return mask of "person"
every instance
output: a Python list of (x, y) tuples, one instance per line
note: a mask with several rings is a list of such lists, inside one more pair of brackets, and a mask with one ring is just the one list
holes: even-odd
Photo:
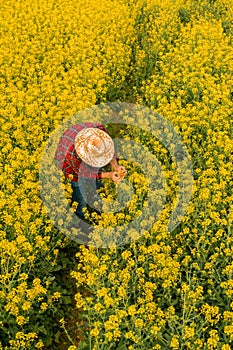
[[(71, 181), (72, 193), (71, 206), (74, 202), (78, 203), (75, 213), (81, 220), (85, 222), (84, 210), (88, 207), (93, 209), (99, 213), (101, 210), (101, 201), (97, 190), (103, 187), (102, 179), (107, 178), (117, 183), (121, 182), (127, 172), (124, 166), (120, 166), (118, 163), (113, 141), (107, 131), (102, 124), (90, 122), (85, 122), (74, 125), (65, 131), (59, 140), (55, 154), (55, 158), (58, 166), (63, 172), (66, 178)], [(103, 171), (103, 167), (110, 163), (113, 171), (108, 172)], [(82, 221), (80, 225), (82, 228)]]

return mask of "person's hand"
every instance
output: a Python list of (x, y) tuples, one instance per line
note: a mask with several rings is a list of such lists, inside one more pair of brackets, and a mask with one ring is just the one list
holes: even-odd
[(115, 167), (116, 173), (117, 171), (119, 176), (122, 180), (123, 178), (127, 173), (127, 171), (125, 167), (123, 166), (118, 165)]
[(118, 172), (116, 171), (115, 171), (111, 173), (112, 175), (112, 179), (114, 182), (119, 183), (122, 181), (122, 177), (120, 177)]

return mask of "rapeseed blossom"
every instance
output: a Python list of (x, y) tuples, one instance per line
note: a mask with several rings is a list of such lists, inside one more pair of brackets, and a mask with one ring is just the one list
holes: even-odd
[[(232, 248), (230, 211), (232, 199), (231, 190), (232, 176), (232, 128), (231, 121), (232, 99), (231, 95), (232, 69), (232, 31), (229, 23), (232, 16), (228, 1), (224, 2), (216, 1), (214, 5), (207, 1), (198, 4), (191, 1), (166, 1), (162, 2), (150, 1), (143, 5), (138, 0), (132, 10), (138, 21), (137, 11), (141, 4), (141, 13), (140, 42), (140, 46), (136, 47), (135, 62), (135, 69), (132, 73), (136, 82), (135, 90), (143, 101), (170, 120), (180, 132), (194, 162), (194, 174), (195, 178), (194, 197), (181, 226), (172, 234), (165, 233), (162, 218), (154, 226), (148, 236), (138, 237), (138, 244), (133, 244), (119, 251), (117, 258), (117, 270), (107, 262), (109, 276), (107, 280), (103, 275), (102, 285), (109, 288), (108, 292), (115, 301), (112, 311), (113, 316), (121, 298), (124, 310), (141, 322), (151, 322), (150, 332), (155, 337), (147, 347), (159, 348), (165, 334), (170, 340), (163, 346), (179, 349), (181, 345), (190, 348), (228, 348), (222, 331), (218, 334), (215, 329), (224, 323), (222, 319), (224, 313), (226, 321), (230, 308), (219, 303), (219, 299), (229, 301), (232, 294), (232, 265), (230, 259)], [(134, 322), (127, 322), (122, 320), (121, 327), (128, 330), (125, 337), (137, 344), (138, 339), (134, 338)], [(175, 188), (175, 173), (170, 169), (164, 168), (169, 185), (171, 199)], [(155, 151), (161, 152), (161, 147), (156, 140), (147, 140), (143, 135), (139, 140)], [(121, 287), (119, 268), (123, 273), (127, 268), (130, 278), (125, 285)], [(173, 313), (166, 313), (165, 299), (173, 302)], [(151, 76), (143, 75), (142, 65), (146, 65)], [(174, 325), (182, 321), (184, 322), (176, 334)], [(230, 344), (230, 327), (225, 329)], [(98, 314), (91, 313), (93, 320), (98, 318)], [(141, 343), (147, 337), (141, 332)], [(109, 261), (116, 261), (115, 252)], [(155, 309), (146, 306), (154, 302)], [(89, 253), (85, 250), (82, 255), (86, 257)], [(90, 288), (95, 295), (95, 285)], [(101, 252), (95, 253), (101, 260)], [(226, 20), (230, 26), (226, 30)], [(156, 311), (160, 317), (155, 318)], [(113, 336), (109, 342), (113, 344)], [(130, 300), (130, 305), (124, 304)], [(208, 328), (203, 327), (208, 322)], [(102, 336), (99, 332), (99, 342)], [(169, 333), (165, 332), (169, 326)]]

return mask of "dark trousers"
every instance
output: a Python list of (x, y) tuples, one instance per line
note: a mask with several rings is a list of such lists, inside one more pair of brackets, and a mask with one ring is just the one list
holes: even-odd
[(101, 180), (102, 179), (98, 179), (86, 178), (80, 177), (78, 182), (71, 182), (72, 190), (73, 190), (72, 195), (72, 203), (77, 201), (78, 205), (77, 208), (75, 212), (78, 217), (83, 220), (86, 221), (84, 217), (83, 209), (85, 208), (89, 210), (91, 212), (95, 211), (100, 213), (102, 208), (101, 207), (101, 198), (97, 190), (104, 186)]

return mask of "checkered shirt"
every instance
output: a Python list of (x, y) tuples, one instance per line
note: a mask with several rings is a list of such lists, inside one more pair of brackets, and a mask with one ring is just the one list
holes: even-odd
[[(73, 126), (65, 131), (61, 137), (58, 144), (55, 154), (55, 159), (58, 163), (58, 167), (63, 171), (66, 178), (71, 180), (77, 182), (79, 177), (92, 178), (98, 179), (101, 178), (102, 168), (93, 167), (87, 164), (83, 161), (81, 159), (77, 154), (75, 148), (74, 143), (76, 136), (82, 129), (92, 127), (96, 127), (108, 133), (106, 129), (101, 124), (89, 122), (80, 123)], [(116, 152), (112, 158), (117, 158)]]

